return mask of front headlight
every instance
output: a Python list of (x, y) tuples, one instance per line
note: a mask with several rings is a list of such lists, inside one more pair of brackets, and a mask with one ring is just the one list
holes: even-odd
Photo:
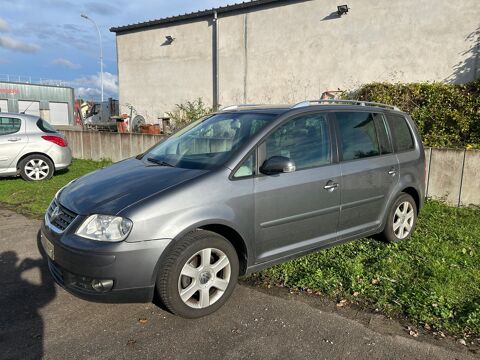
[(132, 221), (126, 218), (118, 217), (117, 216), (101, 215), (96, 214), (88, 217), (77, 230), (76, 234), (82, 237), (94, 240), (101, 241), (116, 242), (124, 240), (130, 232), (133, 225)]

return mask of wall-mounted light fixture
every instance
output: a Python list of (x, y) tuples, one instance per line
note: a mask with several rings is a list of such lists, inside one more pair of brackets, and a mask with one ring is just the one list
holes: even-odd
[(164, 37), (166, 38), (164, 39), (166, 39), (164, 43), (165, 45), (169, 45), (172, 44), (175, 39), (176, 38), (171, 37), (173, 36), (168, 35)]
[(337, 6), (337, 12), (338, 16), (341, 16), (348, 13), (349, 10), (348, 5), (341, 5)]

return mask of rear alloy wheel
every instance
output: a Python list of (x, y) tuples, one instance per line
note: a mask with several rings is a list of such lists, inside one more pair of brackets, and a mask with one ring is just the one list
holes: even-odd
[(393, 223), (393, 231), (396, 237), (400, 240), (402, 240), (409, 236), (414, 224), (415, 216), (413, 207), (411, 203), (407, 201), (403, 201), (405, 202), (400, 203), (397, 208), (394, 214)]
[(19, 165), (20, 173), (21, 177), (25, 180), (30, 181), (37, 181), (49, 179), (53, 176), (54, 170), (54, 166), (51, 160), (46, 157), (46, 156), (34, 154), (27, 157), (21, 161)]
[(402, 193), (395, 201), (390, 209), (384, 230), (379, 235), (380, 239), (390, 242), (396, 242), (407, 239), (411, 236), (415, 228), (417, 217), (417, 209), (415, 201), (409, 194)]
[(163, 259), (156, 283), (156, 291), (165, 307), (173, 313), (186, 318), (198, 318), (209, 314), (220, 308), (226, 301), (233, 291), (237, 280), (239, 269), (238, 257), (235, 249), (229, 241), (217, 234), (203, 230), (191, 232), (172, 246), (165, 259)]

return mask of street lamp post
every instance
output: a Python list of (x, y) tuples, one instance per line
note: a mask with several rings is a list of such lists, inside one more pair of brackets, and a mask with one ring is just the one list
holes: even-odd
[(92, 22), (94, 25), (97, 31), (99, 40), (100, 54), (100, 68), (101, 74), (100, 72), (101, 80), (101, 101), (103, 104), (104, 99), (104, 95), (103, 76), (103, 53), (102, 40), (101, 33), (98, 26), (95, 21), (86, 15), (81, 13), (81, 17)]

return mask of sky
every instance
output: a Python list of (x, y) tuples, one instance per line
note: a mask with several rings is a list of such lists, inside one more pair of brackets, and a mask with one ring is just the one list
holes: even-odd
[(234, 0), (169, 0), (105, 0), (101, 1), (81, 0), (0, 0), (0, 80), (38, 81), (41, 79), (60, 80), (75, 88), (77, 98), (100, 99), (100, 69), (98, 36), (94, 25), (79, 15), (84, 14), (95, 20), (101, 32), (104, 57), (104, 97), (117, 97), (118, 86), (115, 41), (115, 34), (108, 30), (113, 26), (119, 26), (161, 18), (238, 2)]

